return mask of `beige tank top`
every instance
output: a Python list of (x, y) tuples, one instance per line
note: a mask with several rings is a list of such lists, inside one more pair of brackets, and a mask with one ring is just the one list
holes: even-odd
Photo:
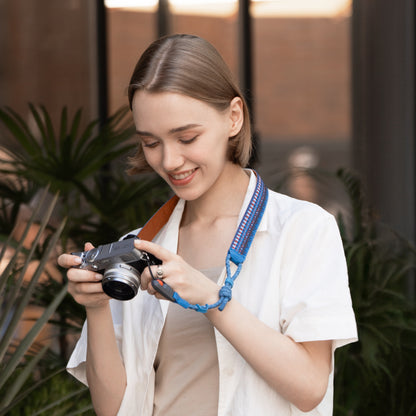
[[(162, 332), (154, 365), (156, 374), (155, 381), (155, 391), (153, 416), (175, 416), (180, 415), (217, 416), (219, 380), (217, 351), (213, 326), (204, 314), (191, 310), (187, 310), (172, 302), (169, 306), (164, 328)], [(207, 277), (216, 282), (222, 270), (222, 266), (202, 271)]]

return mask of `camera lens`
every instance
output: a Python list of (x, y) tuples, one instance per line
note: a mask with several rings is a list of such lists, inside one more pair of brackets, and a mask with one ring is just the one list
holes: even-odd
[(107, 269), (104, 273), (102, 284), (103, 289), (106, 294), (111, 297), (118, 300), (130, 300), (136, 295), (140, 286), (140, 274), (135, 268), (123, 263), (118, 263), (111, 266), (111, 268)]

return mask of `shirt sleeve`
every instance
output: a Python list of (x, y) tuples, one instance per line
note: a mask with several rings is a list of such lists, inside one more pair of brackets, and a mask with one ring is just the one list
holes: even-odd
[(81, 335), (71, 355), (67, 365), (67, 371), (78, 380), (84, 384), (88, 386), (86, 375), (86, 366), (85, 368), (87, 349), (87, 323), (85, 320), (81, 333)]
[(325, 340), (334, 340), (333, 349), (357, 340), (357, 329), (349, 290), (347, 266), (342, 242), (337, 224), (333, 216), (318, 207), (303, 210), (295, 214), (293, 218), (289, 221), (284, 231), (284, 245), (281, 274), (282, 278), (281, 287), (281, 319), (280, 323), (283, 333), (298, 342)]

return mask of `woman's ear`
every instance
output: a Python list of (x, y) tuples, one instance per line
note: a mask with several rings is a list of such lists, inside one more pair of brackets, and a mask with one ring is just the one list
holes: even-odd
[(231, 100), (229, 109), (230, 113), (230, 118), (231, 124), (229, 137), (233, 137), (237, 135), (240, 131), (242, 127), (244, 120), (243, 102), (242, 102), (241, 98), (237, 96)]

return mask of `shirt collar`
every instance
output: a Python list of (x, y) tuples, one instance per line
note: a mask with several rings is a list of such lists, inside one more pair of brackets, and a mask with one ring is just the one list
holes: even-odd
[[(166, 225), (160, 234), (163, 239), (165, 247), (174, 252), (177, 252), (179, 228), (184, 210), (186, 200), (180, 199), (174, 209)], [(256, 173), (250, 169), (245, 169), (245, 171), (249, 176), (249, 182), (243, 203), (240, 210), (238, 222), (239, 224), (246, 211), (256, 187)], [(267, 216), (264, 214), (257, 231), (267, 231)], [(165, 231), (169, 230), (169, 232)]]

